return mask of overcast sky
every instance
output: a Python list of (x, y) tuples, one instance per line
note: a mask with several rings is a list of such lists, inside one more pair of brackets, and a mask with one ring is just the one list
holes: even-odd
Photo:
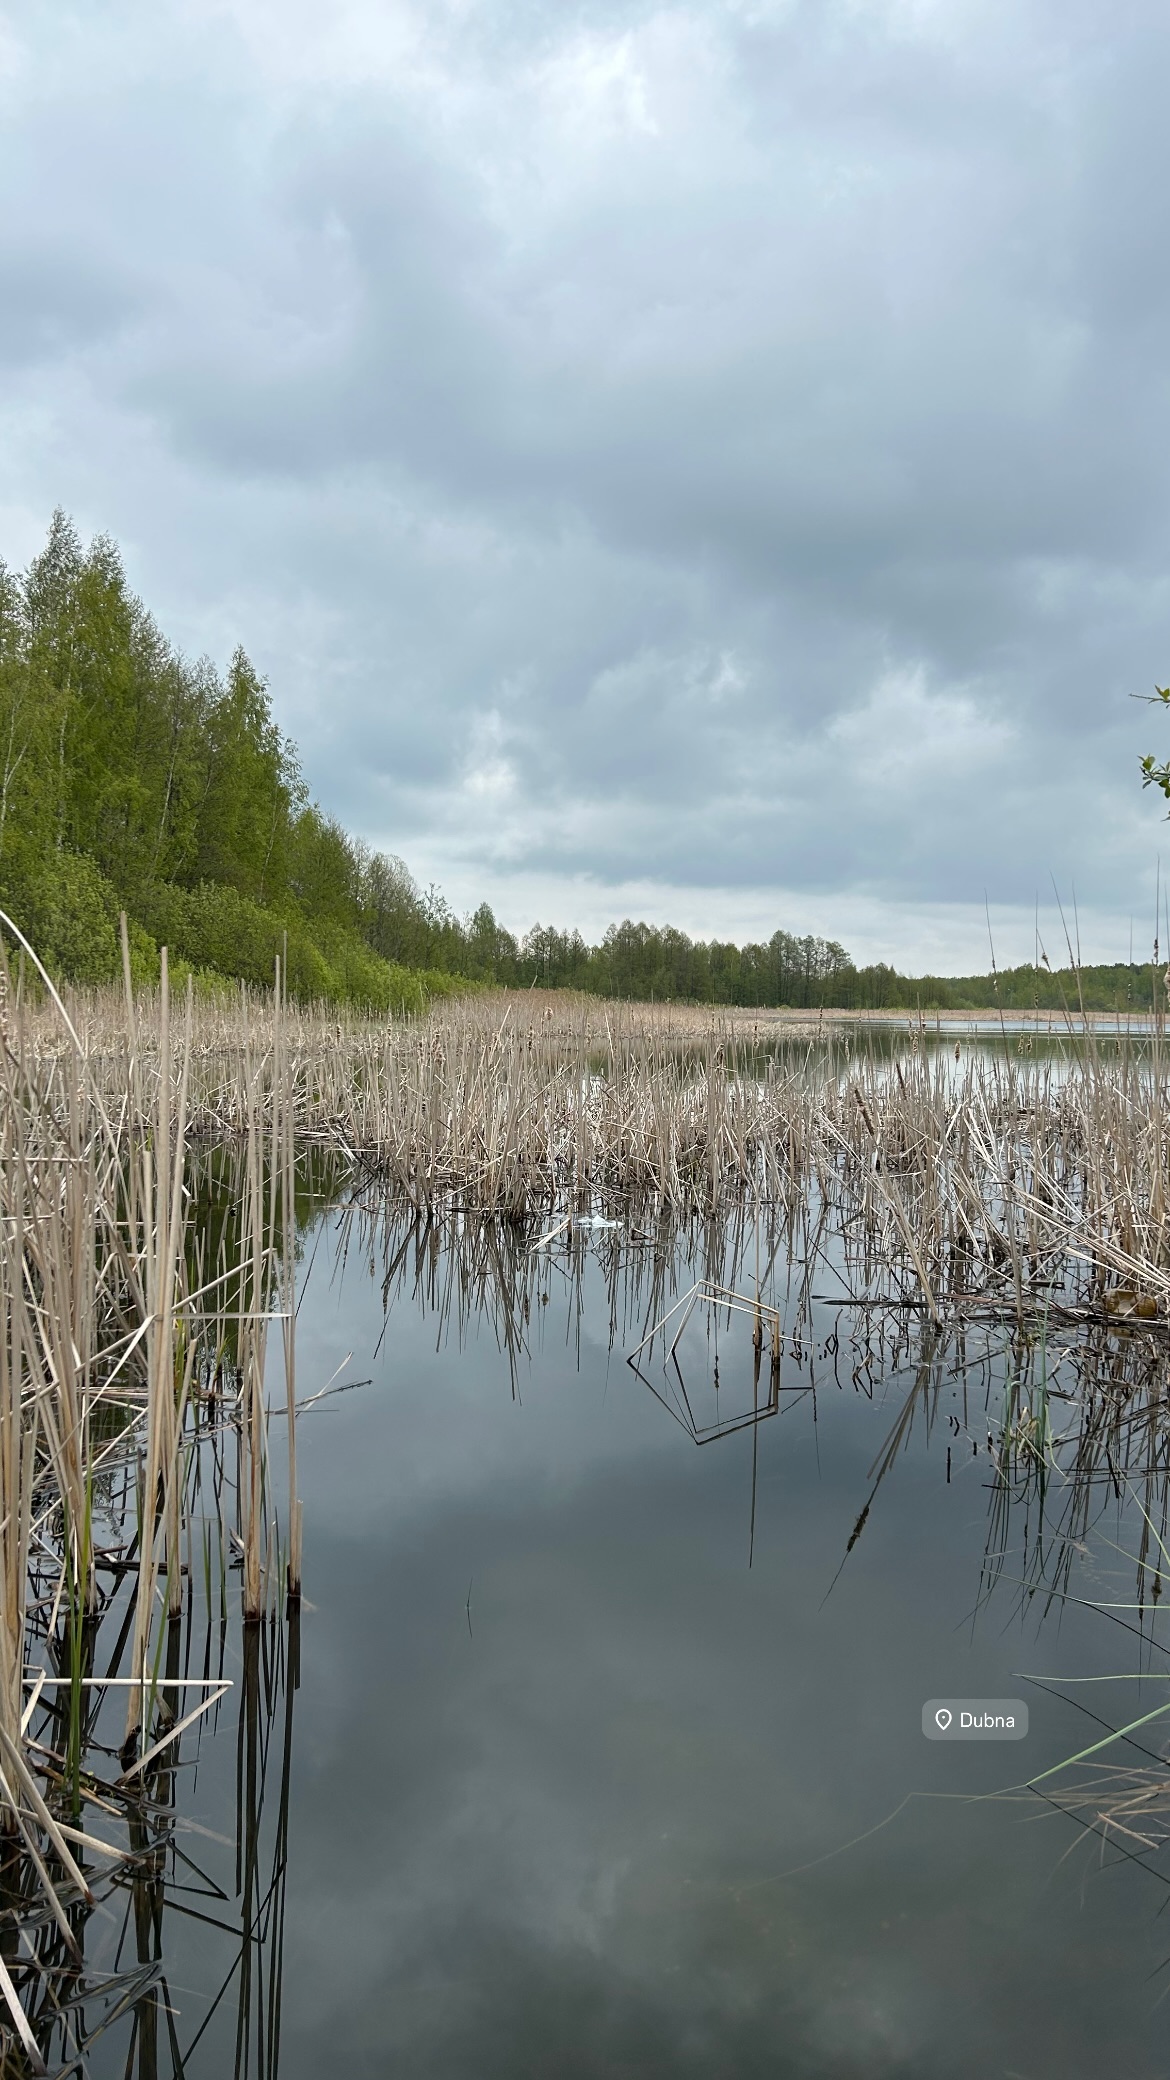
[(1170, 836), (1137, 772), (1141, 750), (1170, 754), (1170, 722), (1129, 698), (1170, 677), (1170, 255), (1163, 102), (1170, 65), (1170, 10), (1152, 0), (729, 0), (653, 6), (602, 0), (101, 0), (75, 5), (0, 8), (0, 554), (19, 566), (42, 542), (54, 504), (121, 541), (132, 580), (180, 646), (224, 660), (240, 639), (264, 671), (321, 805), (466, 906), (486, 896), (508, 924), (602, 924), (628, 912), (740, 939), (782, 927), (837, 935), (857, 955), (952, 970), (986, 965), (985, 896), (1002, 958), (1030, 957), (1037, 895), (1053, 947), (1052, 880), (1077, 900), (1086, 955), (1123, 958), (1151, 938), (1156, 856)]

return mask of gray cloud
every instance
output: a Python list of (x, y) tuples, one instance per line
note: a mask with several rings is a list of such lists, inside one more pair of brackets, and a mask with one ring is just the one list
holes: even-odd
[(159, 13), (125, 4), (10, 21), (0, 43), (1, 169), (20, 243), (1, 255), (7, 485), (0, 508), (10, 558), (29, 553), (57, 500), (124, 540), (135, 582), (189, 647), (254, 649), (326, 806), (464, 895), (485, 888), (512, 922), (573, 921), (585, 877), (601, 911), (631, 891), (700, 928), (747, 931), (768, 913), (904, 958), (953, 938), (956, 965), (978, 956), (968, 924), (986, 890), (1009, 927), (1053, 874), (1086, 904), (1105, 952), (1131, 911), (1149, 909), (1158, 816), (1137, 788), (1136, 757), (1157, 732), (1126, 698), (1165, 672), (1170, 639), (1167, 559), (1164, 199), (1155, 97), (1170, 49), (1161, 11), (1137, 4), (1107, 25), (1088, 7), (805, 6), (343, 7), (329, 17), (252, 0)]

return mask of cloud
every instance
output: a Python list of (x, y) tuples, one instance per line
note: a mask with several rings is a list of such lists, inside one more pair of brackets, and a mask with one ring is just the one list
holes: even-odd
[(1051, 872), (1107, 921), (1149, 905), (1158, 818), (1137, 786), (1137, 754), (1156, 739), (1127, 698), (1164, 674), (1170, 642), (1167, 560), (1164, 200), (1153, 100), (1170, 48), (1162, 11), (1138, 4), (1108, 27), (1086, 6), (776, 5), (348, 5), (330, 13), (251, 0), (156, 11), (123, 3), (0, 21), (1, 174), (11, 201), (3, 305), (6, 554), (27, 556), (56, 501), (124, 540), (136, 584), (190, 648), (252, 648), (329, 810), (458, 889), (489, 888), (510, 922), (571, 921), (576, 891), (657, 889), (662, 911), (738, 932), (774, 892), (778, 924), (865, 913), (897, 957), (990, 899), (1023, 920)]

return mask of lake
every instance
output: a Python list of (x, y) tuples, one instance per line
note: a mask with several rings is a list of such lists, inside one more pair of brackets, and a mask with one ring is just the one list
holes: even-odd
[[(575, 1230), (533, 1257), (529, 1238), (351, 1220), (331, 1210), (309, 1235), (297, 1342), (301, 1393), (368, 1380), (316, 1402), (297, 1427), (306, 1552), (294, 1699), (283, 1623), (259, 1628), (251, 1683), (239, 1688), (239, 1626), (226, 1627), (223, 1650), (238, 1687), (179, 1768), (180, 1861), (157, 1890), (166, 1986), (146, 2022), (124, 2019), (94, 2045), (92, 2072), (381, 2076), (790, 2075), (798, 2079), (1166, 2075), (1170, 1928), (1158, 1859), (1017, 1787), (1162, 1701), (1158, 1682), (1079, 1685), (1069, 1679), (1167, 1669), (1160, 1615), (1085, 1607), (1133, 1602), (1139, 1517), (1126, 1491), (1096, 1490), (1063, 1599), (1028, 1592), (1059, 1508), (1026, 1488), (998, 1524), (984, 1397), (998, 1406), (1005, 1334), (924, 1366), (921, 1321), (874, 1323), (821, 1298), (796, 1322), (798, 1275), (774, 1266), (765, 1286), (783, 1326), (776, 1412), (697, 1446), (685, 1414), (728, 1424), (769, 1402), (769, 1359), (754, 1386), (750, 1318), (697, 1302), (680, 1339), (678, 1378), (658, 1345), (638, 1374), (624, 1361), (653, 1319), (714, 1265), (709, 1233), (682, 1235), (651, 1300), (653, 1252), (614, 1230)], [(923, 1739), (922, 1705), (934, 1697), (1026, 1699), (1031, 1731), (1022, 1742), (950, 1743)], [(848, 1554), (883, 1449), (912, 1392), (916, 1416)], [(90, 1950), (111, 1960), (117, 1929), (93, 1923)], [(1164, 1740), (1158, 1720), (1136, 1737), (1156, 1756)], [(240, 1953), (241, 1902), (258, 1939)], [(750, 1242), (735, 1273), (750, 1292)]]

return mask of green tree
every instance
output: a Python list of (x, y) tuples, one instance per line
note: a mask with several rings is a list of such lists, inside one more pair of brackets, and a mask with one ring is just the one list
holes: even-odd
[(226, 683), (212, 700), (206, 723), (206, 760), (196, 848), (198, 879), (227, 884), (260, 905), (279, 904), (288, 892), (291, 861), (291, 824), (307, 800), (295, 750), (273, 721), (266, 683), (258, 675), (241, 647), (232, 657)]

